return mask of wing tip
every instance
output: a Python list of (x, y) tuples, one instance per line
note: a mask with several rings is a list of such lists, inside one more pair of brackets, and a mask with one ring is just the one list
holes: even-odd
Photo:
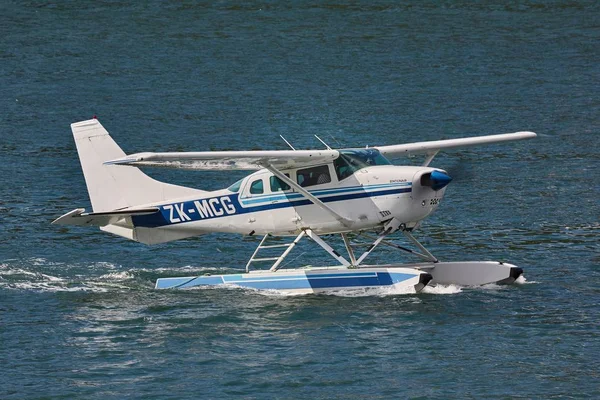
[(525, 139), (532, 138), (534, 138), (538, 136), (535, 132), (529, 131), (520, 131), (512, 134), (510, 135), (519, 136)]

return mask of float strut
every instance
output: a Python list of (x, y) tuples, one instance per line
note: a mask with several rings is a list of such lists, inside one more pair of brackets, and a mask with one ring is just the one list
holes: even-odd
[(346, 234), (345, 233), (341, 233), (345, 246), (351, 261), (352, 266), (357, 266), (357, 262), (353, 251), (351, 247), (350, 242)]
[(428, 257), (429, 257), (430, 261), (436, 263), (440, 261), (428, 251), (420, 242), (416, 240), (410, 232), (406, 230), (403, 230), (402, 233), (416, 246)]
[(363, 260), (384, 240), (389, 234), (385, 233), (384, 233), (377, 237), (377, 238), (369, 247), (359, 258), (356, 263), (356, 266), (360, 265)]
[(352, 265), (342, 256), (334, 249), (325, 242), (316, 234), (310, 229), (305, 229), (306, 234), (315, 242), (320, 246), (345, 267), (351, 267)]

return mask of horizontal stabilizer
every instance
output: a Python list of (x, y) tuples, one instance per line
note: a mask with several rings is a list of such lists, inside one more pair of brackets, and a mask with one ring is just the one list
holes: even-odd
[(488, 144), (534, 138), (537, 136), (534, 132), (523, 131), (521, 132), (483, 136), (433, 141), (385, 146), (375, 146), (383, 155), (400, 155), (423, 154), (433, 154), (438, 151), (471, 146)]
[(148, 208), (129, 210), (116, 210), (105, 212), (85, 213), (85, 209), (81, 208), (76, 209), (69, 212), (53, 221), (52, 224), (86, 226), (104, 226), (115, 223), (120, 220), (127, 217), (152, 214), (159, 212), (159, 208), (155, 207), (148, 207)]

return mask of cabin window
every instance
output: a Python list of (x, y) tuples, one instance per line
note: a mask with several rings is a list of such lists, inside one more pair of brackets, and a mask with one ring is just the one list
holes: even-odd
[(354, 150), (341, 150), (340, 155), (334, 162), (334, 166), (337, 176), (340, 181), (350, 176), (356, 171), (370, 166), (381, 165), (391, 165), (390, 161), (385, 158), (377, 149), (356, 149)]
[(334, 162), (334, 168), (339, 181), (341, 181), (346, 178), (352, 175), (356, 170), (360, 169), (349, 162), (346, 157), (340, 155)]
[(240, 179), (229, 187), (227, 189), (232, 192), (236, 193), (239, 192), (241, 185), (243, 181), (243, 179)]
[(264, 192), (263, 185), (263, 180), (261, 179), (259, 179), (252, 182), (250, 188), (250, 194), (261, 194)]
[(312, 186), (331, 182), (331, 178), (327, 164), (322, 166), (314, 167), (313, 168), (301, 169), (297, 171), (297, 183), (302, 187)]
[[(270, 186), (271, 192), (275, 192), (282, 191), (290, 190), (290, 186), (279, 178), (275, 176), (271, 176), (270, 179)], [(288, 178), (289, 178), (289, 174), (285, 174)]]

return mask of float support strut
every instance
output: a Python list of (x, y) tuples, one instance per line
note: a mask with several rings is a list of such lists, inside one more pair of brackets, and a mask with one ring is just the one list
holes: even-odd
[(344, 233), (341, 234), (341, 235), (343, 239), (346, 249), (350, 258), (351, 262), (352, 265), (355, 266), (357, 265), (357, 262), (353, 251), (351, 247), (350, 242), (346, 234)]
[(305, 231), (308, 236), (326, 251), (339, 262), (346, 267), (353, 266), (349, 262), (334, 249), (325, 242), (316, 234), (310, 229), (306, 229)]
[(416, 240), (410, 232), (406, 230), (403, 230), (402, 233), (416, 246), (428, 257), (429, 257), (431, 262), (437, 263), (439, 260), (428, 251), (420, 242)]

